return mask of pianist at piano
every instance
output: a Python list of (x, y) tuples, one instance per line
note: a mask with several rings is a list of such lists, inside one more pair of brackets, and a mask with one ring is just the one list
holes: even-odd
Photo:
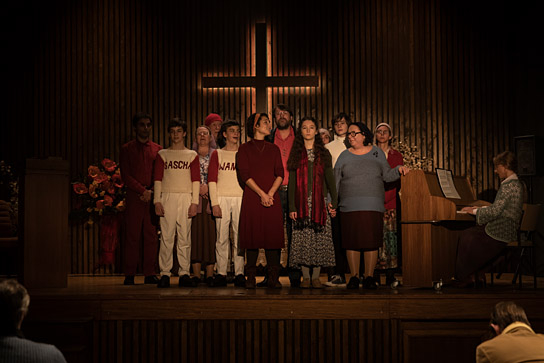
[(459, 236), (462, 231), (475, 225), (475, 218), (462, 210), (463, 207), (489, 205), (489, 202), (476, 200), (474, 191), (469, 180), (466, 176), (457, 176), (444, 169), (437, 169), (436, 173), (419, 170), (412, 170), (407, 176), (403, 177), (400, 195), (401, 203), (402, 249), (403, 273), (403, 284), (407, 286), (422, 287), (430, 287), (442, 280), (449, 281), (455, 274), (455, 265)]
[(461, 211), (475, 216), (477, 225), (462, 232), (460, 236), (456, 264), (456, 278), (463, 284), (471, 283), (474, 278), (473, 274), (478, 270), (482, 279), (484, 271), (480, 269), (506, 247), (507, 243), (517, 239), (517, 232), (522, 214), (523, 199), (524, 189), (515, 172), (517, 168), (516, 157), (512, 152), (507, 151), (497, 155), (493, 160), (496, 173), (502, 181), (495, 200), (492, 205), (486, 207), (470, 206), (464, 207)]

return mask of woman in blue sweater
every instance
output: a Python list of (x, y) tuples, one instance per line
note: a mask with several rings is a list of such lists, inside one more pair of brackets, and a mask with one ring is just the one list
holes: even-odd
[(342, 247), (346, 249), (348, 262), (352, 276), (347, 285), (347, 289), (355, 289), (359, 287), (359, 280), (360, 252), (364, 251), (365, 277), (363, 287), (367, 289), (377, 289), (377, 283), (372, 276), (378, 259), (378, 249), (382, 244), (383, 240), (384, 182), (393, 182), (409, 172), (408, 168), (404, 166), (390, 167), (383, 151), (377, 147), (372, 145), (373, 135), (364, 123), (356, 122), (349, 125), (346, 141), (348, 148), (340, 154), (335, 165), (335, 176), (339, 198), (339, 206), (342, 230)]

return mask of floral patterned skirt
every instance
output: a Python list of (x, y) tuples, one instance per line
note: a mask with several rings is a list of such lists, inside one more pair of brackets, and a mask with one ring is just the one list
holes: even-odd
[(383, 244), (378, 253), (378, 260), (376, 269), (389, 269), (398, 267), (398, 254), (397, 231), (396, 209), (388, 209), (384, 214), (383, 221), (384, 219), (383, 232)]
[(289, 266), (292, 267), (308, 266), (327, 267), (335, 266), (335, 253), (332, 239), (331, 224), (330, 217), (327, 213), (327, 221), (322, 231), (315, 231), (312, 227), (301, 228), (296, 228), (296, 221), (293, 225), (292, 238), (289, 259)]

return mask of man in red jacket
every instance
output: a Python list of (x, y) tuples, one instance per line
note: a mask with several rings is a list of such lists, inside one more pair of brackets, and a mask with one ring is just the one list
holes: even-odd
[(158, 239), (156, 230), (157, 218), (154, 212), (152, 200), (153, 186), (153, 166), (159, 150), (161, 150), (161, 146), (149, 140), (152, 126), (152, 121), (150, 115), (143, 113), (138, 113), (133, 117), (132, 125), (136, 134), (136, 139), (129, 142), (122, 146), (120, 154), (120, 161), (121, 175), (127, 188), (126, 197), (126, 231), (124, 271), (125, 275), (124, 285), (134, 285), (134, 277), (139, 259), (140, 245), (143, 237), (143, 272), (145, 276), (144, 283), (149, 284), (157, 284), (156, 268), (158, 245)]

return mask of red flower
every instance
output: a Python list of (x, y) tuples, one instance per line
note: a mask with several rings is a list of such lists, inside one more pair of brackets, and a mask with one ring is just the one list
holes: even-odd
[(100, 184), (101, 189), (106, 191), (106, 192), (110, 194), (114, 194), (115, 193), (115, 189), (113, 183), (107, 179)]
[(75, 216), (86, 215), (90, 223), (100, 218), (104, 215), (114, 214), (125, 211), (125, 193), (124, 184), (120, 174), (120, 170), (118, 165), (115, 161), (105, 158), (98, 164), (88, 166), (88, 175), (84, 177), (83, 181), (75, 181), (72, 185), (74, 192), (78, 197), (74, 202), (74, 208)]
[(112, 180), (115, 186), (119, 188), (122, 188), (124, 184), (120, 175), (116, 173), (112, 176)]
[(104, 160), (103, 158), (102, 164), (104, 167), (108, 172), (112, 172), (116, 169), (117, 165), (115, 162), (109, 159), (105, 158)]
[(108, 175), (103, 172), (99, 172), (94, 178), (94, 179), (97, 183), (101, 183), (107, 180), (108, 180)]
[(84, 194), (88, 192), (88, 189), (84, 183), (78, 182), (80, 183), (74, 183), (73, 185), (73, 189), (76, 194)]
[(107, 206), (112, 206), (113, 202), (113, 198), (111, 196), (107, 195), (105, 195), (104, 198), (104, 205)]
[(90, 175), (93, 179), (100, 173), (100, 169), (97, 166), (91, 165), (92, 166), (89, 166), (88, 171), (89, 177)]

